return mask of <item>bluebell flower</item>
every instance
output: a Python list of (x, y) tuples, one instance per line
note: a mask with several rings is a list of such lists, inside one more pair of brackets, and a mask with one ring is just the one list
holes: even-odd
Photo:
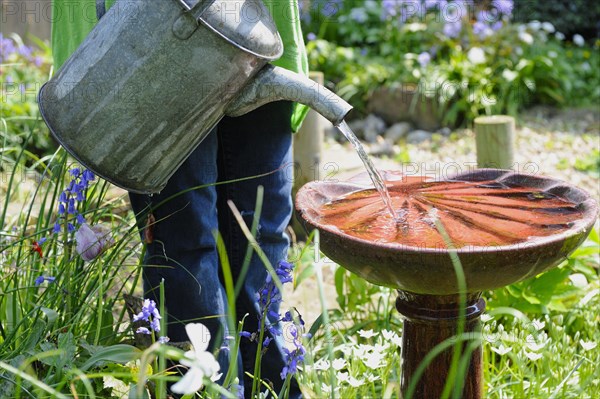
[(312, 32), (309, 32), (307, 35), (307, 40), (309, 41), (313, 41), (317, 39), (317, 35)]
[(166, 336), (162, 336), (158, 338), (158, 342), (162, 344), (164, 344), (170, 341), (170, 338)]
[(136, 333), (141, 334), (143, 334), (150, 335), (151, 333), (149, 329), (145, 327), (139, 327), (136, 331)]
[(54, 225), (53, 229), (53, 233), (58, 234), (56, 233), (60, 233), (61, 229), (61, 226), (57, 221)]
[(263, 348), (267, 348), (272, 340), (274, 339), (270, 337), (266, 337), (263, 342)]
[(351, 19), (358, 23), (363, 23), (367, 21), (368, 17), (367, 13), (365, 9), (361, 7), (357, 7), (359, 8), (354, 8), (351, 10), (349, 15)]
[[(85, 218), (78, 212), (78, 203), (83, 203), (86, 199), (86, 191), (91, 183), (95, 178), (94, 174), (88, 170), (75, 167), (67, 171), (71, 178), (66, 188), (60, 194), (58, 200), (58, 210), (59, 220), (62, 218), (64, 222), (68, 222), (68, 231), (73, 232), (76, 230), (73, 224), (73, 217), (76, 224), (81, 225), (85, 223)], [(58, 234), (61, 230), (60, 223), (58, 220), (53, 231)]]
[(492, 7), (496, 8), (500, 13), (504, 15), (509, 16), (511, 15), (514, 7), (514, 3), (513, 0), (493, 0), (492, 3)]
[(161, 317), (157, 308), (154, 300), (148, 299), (144, 299), (142, 308), (141, 312), (134, 316), (133, 320), (134, 322), (142, 320), (148, 322), (150, 317), (154, 317), (160, 319)]
[(459, 36), (462, 29), (462, 24), (460, 20), (458, 21), (452, 22), (448, 22), (444, 25), (443, 29), (443, 33), (448, 37), (451, 38), (455, 38)]
[(383, 0), (382, 3), (382, 20), (388, 19), (389, 17), (393, 17), (397, 15), (399, 6), (399, 2), (396, 0)]
[(55, 277), (51, 276), (43, 276), (41, 275), (36, 278), (34, 282), (35, 286), (39, 286), (40, 285), (45, 281), (49, 282), (50, 283), (54, 282), (56, 279)]
[(431, 61), (431, 55), (427, 52), (423, 52), (418, 55), (417, 60), (422, 68), (425, 68)]

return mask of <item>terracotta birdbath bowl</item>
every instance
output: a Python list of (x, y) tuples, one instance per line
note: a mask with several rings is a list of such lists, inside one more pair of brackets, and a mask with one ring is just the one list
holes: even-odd
[[(460, 312), (466, 317), (465, 333), (479, 329), (480, 316), (486, 306), (480, 292), (505, 286), (538, 274), (558, 265), (585, 240), (598, 216), (598, 205), (586, 192), (565, 182), (545, 177), (514, 173), (508, 170), (479, 169), (449, 178), (436, 180), (425, 176), (406, 176), (396, 172), (382, 172), (397, 214), (395, 219), (387, 209), (365, 173), (344, 182), (311, 182), (300, 188), (296, 198), (296, 208), (309, 229), (318, 229), (320, 233), (320, 250), (338, 264), (373, 283), (398, 289), (397, 310), (404, 315), (402, 390), (405, 395), (421, 359), (437, 345), (455, 335)], [(413, 398), (440, 398), (452, 359), (452, 350), (447, 350), (437, 357), (425, 370), (414, 390)], [(478, 398), (482, 396), (481, 346), (471, 354), (471, 362), (464, 386), (463, 397)], [(460, 301), (461, 286), (456, 271), (457, 263), (464, 273), (466, 304)]]

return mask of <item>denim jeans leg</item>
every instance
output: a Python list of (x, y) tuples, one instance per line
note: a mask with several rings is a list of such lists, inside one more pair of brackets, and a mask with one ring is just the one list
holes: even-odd
[[(225, 327), (226, 299), (223, 287), (219, 279), (219, 266), (215, 240), (213, 234), (218, 228), (216, 209), (217, 196), (215, 186), (202, 187), (177, 196), (183, 190), (202, 185), (215, 183), (217, 179), (217, 136), (213, 130), (176, 172), (161, 193), (150, 196), (130, 193), (130, 199), (139, 224), (144, 226), (143, 236), (152, 236), (152, 242), (148, 243), (143, 274), (145, 296), (159, 301), (159, 284), (164, 280), (165, 304), (168, 316), (168, 337), (175, 342), (188, 340), (184, 325), (191, 322), (200, 322), (207, 326), (211, 334), (210, 349), (220, 347), (224, 337), (228, 334)], [(226, 357), (220, 356), (221, 367), (225, 370), (229, 364)], [(147, 225), (147, 216), (150, 212), (155, 222), (151, 225)]]
[[(247, 241), (225, 201), (232, 200), (250, 227), (255, 208), (257, 188), (261, 184), (264, 188), (264, 198), (259, 223), (258, 242), (274, 267), (278, 261), (286, 259), (289, 241), (286, 231), (292, 212), (291, 192), (293, 181), (292, 137), (290, 123), (292, 104), (288, 102), (279, 102), (266, 105), (246, 115), (236, 118), (224, 118), (218, 127), (219, 147), (219, 180), (224, 181), (274, 172), (263, 177), (218, 186), (218, 203), (220, 231), (226, 243), (230, 262), (234, 275), (238, 275), (246, 253)], [(248, 313), (244, 330), (257, 331), (259, 309), (256, 294), (264, 283), (267, 272), (261, 260), (253, 254), (243, 288), (235, 306), (239, 319)], [(261, 377), (270, 381), (278, 393), (283, 383), (280, 374), (285, 362), (281, 339), (276, 339), (269, 347), (262, 359)], [(240, 349), (244, 368), (253, 374), (256, 345), (243, 338)], [(300, 391), (294, 378), (289, 398), (300, 398)], [(246, 378), (245, 385), (246, 398), (250, 393), (251, 379)]]

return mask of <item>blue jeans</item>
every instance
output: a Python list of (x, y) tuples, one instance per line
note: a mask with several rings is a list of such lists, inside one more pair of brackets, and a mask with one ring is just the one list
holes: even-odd
[[(168, 317), (168, 335), (172, 341), (184, 341), (188, 339), (184, 329), (186, 323), (197, 321), (207, 326), (211, 333), (210, 350), (221, 348), (218, 358), (223, 374), (227, 372), (229, 361), (228, 337), (236, 331), (228, 331), (225, 317), (228, 305), (224, 288), (214, 234), (217, 230), (224, 240), (234, 279), (238, 276), (246, 254), (248, 243), (226, 202), (231, 199), (242, 215), (248, 226), (252, 225), (258, 185), (264, 186), (264, 199), (259, 223), (258, 242), (273, 265), (286, 258), (289, 242), (286, 230), (292, 211), (291, 193), (293, 174), (290, 119), (292, 107), (290, 102), (279, 102), (266, 105), (246, 115), (236, 118), (224, 118), (177, 171), (161, 193), (150, 196), (130, 193), (131, 203), (142, 229), (142, 237), (152, 236), (147, 248), (144, 271), (144, 295), (159, 302), (158, 284), (164, 279), (165, 301)], [(259, 258), (254, 254), (241, 292), (235, 303), (238, 320), (248, 313), (243, 330), (252, 332), (257, 330), (257, 317), (259, 310), (256, 294), (264, 283), (267, 272)], [(262, 377), (274, 384), (277, 393), (283, 382), (280, 376), (285, 360), (281, 347), (281, 340), (275, 340), (262, 358)], [(251, 394), (251, 380), (243, 374), (244, 370), (254, 374), (255, 343), (243, 338), (240, 347), (241, 363), (244, 367), (239, 367), (240, 383), (244, 383), (246, 398)], [(188, 188), (263, 174), (276, 170), (276, 172), (259, 178), (196, 189), (175, 197), (160, 205), (163, 201)], [(301, 397), (294, 379), (290, 397)], [(150, 213), (155, 223), (147, 223)]]

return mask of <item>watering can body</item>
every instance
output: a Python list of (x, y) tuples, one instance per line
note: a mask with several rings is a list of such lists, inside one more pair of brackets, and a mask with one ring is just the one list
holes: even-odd
[(268, 102), (283, 99), (302, 102), (313, 107), (335, 123), (340, 122), (351, 107), (329, 91), (304, 77), (267, 64), (281, 55), (283, 49), (279, 35), (269, 13), (260, 0), (176, 0), (142, 1), (117, 0), (79, 47), (49, 82), (41, 88), (38, 98), (41, 114), (54, 136), (77, 160), (103, 178), (132, 192), (145, 193), (160, 192), (175, 171), (225, 115), (238, 116)]

